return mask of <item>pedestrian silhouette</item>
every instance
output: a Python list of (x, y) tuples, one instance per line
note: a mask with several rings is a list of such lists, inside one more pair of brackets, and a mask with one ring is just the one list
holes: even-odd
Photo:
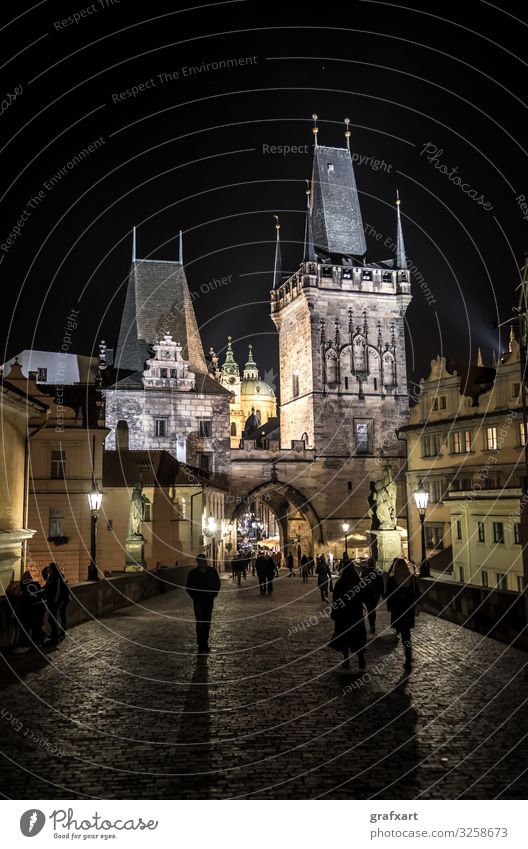
[(63, 573), (58, 563), (52, 562), (42, 571), (46, 581), (45, 586), (45, 592), (46, 604), (48, 611), (48, 622), (51, 632), (51, 644), (56, 645), (65, 638), (67, 626), (67, 609), (70, 599), (70, 591)]
[(391, 615), (391, 625), (400, 636), (405, 653), (405, 661), (404, 668), (409, 671), (412, 667), (412, 654), (411, 631), (415, 625), (415, 609), (419, 596), (418, 585), (413, 571), (404, 558), (396, 558), (389, 569), (387, 585), (387, 608)]
[(300, 570), (303, 582), (308, 582), (309, 568), (309, 562), (308, 558), (306, 554), (304, 554), (301, 559)]
[(379, 603), (380, 599), (384, 594), (385, 590), (383, 573), (377, 566), (375, 560), (371, 556), (361, 570), (361, 576), (364, 586), (364, 597), (371, 634), (375, 634), (376, 616), (376, 609)]
[(350, 668), (349, 653), (357, 653), (359, 669), (365, 668), (365, 657), (366, 631), (363, 614), (363, 608), (364, 598), (359, 576), (352, 562), (348, 561), (342, 570), (341, 575), (335, 586), (333, 594), (332, 612), (331, 616), (334, 622), (334, 634), (329, 644), (333, 648), (343, 654), (342, 670), (346, 671)]
[(186, 590), (193, 602), (196, 622), (196, 634), (199, 654), (208, 654), (210, 650), (208, 643), (214, 602), (221, 587), (220, 579), (217, 571), (208, 565), (206, 557), (203, 553), (197, 556), (197, 566), (189, 572), (186, 584)]
[(317, 559), (316, 572), (318, 580), (318, 585), (321, 596), (321, 601), (326, 604), (329, 600), (328, 594), (329, 584), (331, 580), (331, 572), (327, 561), (324, 555), (320, 554)]

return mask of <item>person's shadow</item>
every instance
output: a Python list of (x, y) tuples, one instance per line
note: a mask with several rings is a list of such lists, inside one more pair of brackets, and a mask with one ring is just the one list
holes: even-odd
[(197, 656), (194, 672), (186, 695), (176, 738), (175, 761), (172, 771), (179, 774), (174, 778), (175, 787), (171, 789), (175, 794), (171, 798), (210, 798), (214, 782), (211, 737), (211, 724), (209, 691), (208, 660), (207, 656)]

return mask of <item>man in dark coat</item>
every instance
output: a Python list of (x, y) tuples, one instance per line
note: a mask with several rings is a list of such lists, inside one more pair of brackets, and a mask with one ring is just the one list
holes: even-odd
[(256, 567), (257, 577), (259, 582), (260, 594), (266, 594), (266, 588), (268, 569), (267, 557), (261, 552), (258, 556), (256, 560)]
[(45, 635), (43, 628), (43, 620), (45, 612), (44, 597), (44, 591), (39, 582), (33, 579), (29, 570), (24, 573), (22, 578), (20, 600), (21, 621), (26, 638), (24, 642), (32, 641), (35, 644), (40, 644), (44, 641)]
[(289, 577), (292, 577), (294, 572), (294, 557), (292, 553), (291, 554), (291, 550), (287, 557), (287, 565), (289, 572)]
[(357, 653), (359, 669), (364, 669), (366, 664), (365, 660), (366, 632), (363, 615), (364, 591), (360, 585), (360, 579), (352, 562), (348, 560), (334, 589), (331, 616), (334, 622), (334, 634), (329, 644), (334, 649), (343, 653), (342, 670), (346, 672), (350, 669), (349, 653)]
[(70, 591), (64, 575), (58, 563), (52, 562), (42, 571), (46, 581), (45, 588), (46, 605), (48, 610), (48, 621), (51, 631), (51, 644), (56, 645), (65, 638), (67, 623), (66, 613), (70, 598)]
[(268, 594), (272, 594), (273, 590), (273, 581), (276, 573), (275, 562), (274, 558), (268, 555), (266, 558), (266, 569), (265, 576), (267, 584), (267, 590)]
[(199, 554), (196, 559), (198, 566), (190, 571), (187, 578), (186, 590), (193, 601), (196, 624), (196, 634), (199, 654), (208, 654), (210, 650), (208, 643), (214, 601), (221, 587), (221, 583), (217, 570), (208, 566), (205, 554)]

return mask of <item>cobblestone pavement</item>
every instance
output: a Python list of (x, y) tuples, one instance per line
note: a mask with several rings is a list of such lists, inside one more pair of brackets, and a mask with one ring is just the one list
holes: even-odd
[(333, 625), (321, 612), (315, 578), (307, 585), (282, 573), (272, 598), (261, 598), (251, 577), (240, 589), (226, 576), (215, 608), (210, 657), (196, 657), (191, 602), (182, 590), (161, 595), (139, 606), (131, 606), (109, 617), (74, 627), (60, 649), (5, 656), (0, 695), (0, 790), (9, 798), (268, 798), (525, 798), (528, 788), (528, 728), (526, 654), (422, 613), (414, 633), (416, 664), (410, 676), (403, 675), (402, 656), (383, 608), (378, 617), (378, 633), (368, 646), (368, 676), (338, 674), (339, 656), (326, 646)]

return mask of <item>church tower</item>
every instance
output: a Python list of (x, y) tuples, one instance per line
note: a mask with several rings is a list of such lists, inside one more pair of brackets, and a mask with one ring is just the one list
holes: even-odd
[(384, 261), (372, 262), (367, 259), (367, 250), (358, 192), (350, 150), (349, 122), (346, 118), (346, 147), (340, 148), (319, 145), (317, 124), (313, 127), (315, 143), (312, 176), (307, 193), (308, 201), (304, 258), (298, 272), (285, 282), (276, 281), (271, 296), (271, 316), (279, 332), (281, 448), (287, 449), (301, 439), (320, 456), (343, 458), (357, 456), (402, 455), (394, 430), (408, 421), (408, 403), (404, 319), (411, 297), (398, 198), (396, 202), (395, 239), (391, 241), (394, 256)]

